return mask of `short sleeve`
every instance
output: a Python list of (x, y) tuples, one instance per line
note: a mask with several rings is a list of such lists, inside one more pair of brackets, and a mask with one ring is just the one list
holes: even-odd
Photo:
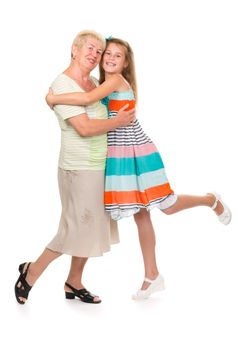
[[(77, 84), (77, 83), (62, 73), (60, 76), (58, 76), (52, 84), (51, 87), (54, 93), (57, 94), (67, 93), (74, 92), (83, 92)], [(54, 109), (55, 113), (59, 116), (64, 120), (81, 114), (85, 114), (86, 110), (84, 106), (62, 105), (55, 105)]]

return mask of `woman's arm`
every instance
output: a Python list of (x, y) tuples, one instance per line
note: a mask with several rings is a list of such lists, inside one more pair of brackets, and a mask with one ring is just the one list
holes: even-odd
[(46, 97), (46, 101), (48, 105), (52, 108), (55, 104), (70, 105), (87, 105), (97, 101), (107, 96), (114, 91), (117, 91), (121, 84), (123, 84), (122, 78), (117, 73), (104, 82), (99, 86), (89, 92), (82, 92), (68, 93), (56, 95), (53, 94), (52, 90), (50, 90)]
[(135, 109), (130, 110), (126, 111), (128, 104), (119, 110), (118, 114), (114, 118), (108, 119), (91, 119), (85, 114), (78, 115), (67, 119), (68, 124), (69, 124), (78, 132), (80, 136), (85, 137), (89, 137), (104, 134), (111, 130), (113, 130), (116, 128), (129, 125), (131, 123), (132, 123), (135, 117)]

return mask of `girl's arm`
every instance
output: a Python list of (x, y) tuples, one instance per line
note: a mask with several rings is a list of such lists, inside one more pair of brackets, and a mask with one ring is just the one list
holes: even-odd
[(128, 104), (119, 110), (118, 114), (114, 118), (108, 119), (91, 119), (85, 114), (78, 115), (67, 119), (67, 122), (78, 132), (80, 136), (85, 137), (89, 137), (104, 134), (111, 130), (113, 130), (116, 128), (129, 125), (131, 123), (132, 123), (135, 117), (135, 109), (133, 109), (126, 111)]
[(118, 89), (123, 83), (122, 79), (119, 74), (115, 74), (105, 81), (99, 86), (95, 88), (89, 92), (82, 92), (68, 93), (56, 95), (53, 94), (52, 90), (50, 90), (46, 97), (46, 101), (48, 105), (52, 108), (55, 104), (70, 105), (87, 105), (97, 101), (107, 96), (114, 91), (117, 91)]

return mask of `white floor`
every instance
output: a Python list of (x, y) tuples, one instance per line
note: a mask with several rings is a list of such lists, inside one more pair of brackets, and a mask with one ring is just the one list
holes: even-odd
[[(204, 208), (168, 217), (163, 216), (159, 211), (153, 211), (153, 217), (157, 231), (157, 250), (160, 269), (166, 280), (166, 290), (156, 294), (146, 301), (138, 302), (131, 300), (130, 295), (139, 286), (143, 273), (135, 229), (133, 221), (129, 219), (121, 223), (121, 244), (112, 248), (112, 252), (101, 258), (90, 259), (85, 275), (85, 284), (91, 291), (100, 295), (103, 301), (100, 305), (87, 305), (77, 300), (71, 301), (65, 300), (62, 287), (70, 259), (65, 255), (52, 264), (32, 290), (27, 304), (23, 306), (17, 304), (14, 299), (13, 286), (17, 275), (17, 265), (22, 252), (12, 258), (12, 262), (5, 261), (7, 274), (6, 283), (1, 282), (1, 309), (2, 329), (1, 342), (5, 344), (4, 349), (12, 349), (17, 340), (20, 349), (64, 348), (68, 348), (105, 349), (139, 348), (164, 349), (222, 349), (237, 350), (238, 293), (237, 270), (238, 263), (237, 250), (237, 233), (234, 229), (235, 222), (229, 227), (222, 226), (211, 212)], [(30, 245), (25, 250), (31, 250)]]

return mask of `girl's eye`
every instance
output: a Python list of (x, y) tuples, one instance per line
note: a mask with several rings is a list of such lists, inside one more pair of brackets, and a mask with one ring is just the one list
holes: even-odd
[(102, 55), (102, 51), (98, 51), (96, 52), (100, 55)]

